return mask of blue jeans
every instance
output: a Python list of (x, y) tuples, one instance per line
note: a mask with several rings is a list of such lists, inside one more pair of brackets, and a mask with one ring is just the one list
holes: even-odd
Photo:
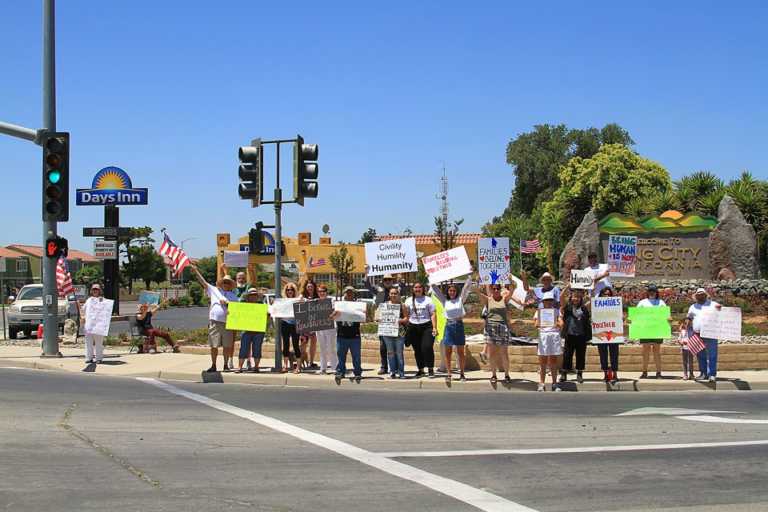
[(345, 338), (337, 337), (337, 348), (338, 364), (336, 370), (336, 375), (344, 377), (346, 373), (346, 361), (347, 353), (351, 352), (352, 356), (353, 370), (354, 375), (358, 377), (362, 375), (361, 356), (361, 338)]
[(616, 372), (618, 371), (619, 359), (619, 350), (620, 344), (616, 343), (603, 343), (597, 345), (598, 349), (601, 367), (603, 371), (610, 369)]
[(707, 377), (716, 377), (717, 371), (718, 345), (718, 339), (702, 338), (706, 348), (697, 354), (700, 373)]
[(262, 346), (264, 338), (264, 333), (247, 332), (243, 332), (241, 336), (239, 355), (239, 359), (248, 359), (249, 350), (252, 346), (252, 354), (255, 359), (260, 359), (262, 356)]
[[(380, 344), (380, 352), (381, 370), (386, 372), (388, 369), (388, 356), (386, 344), (383, 336), (379, 336)], [(395, 370), (390, 369), (393, 373)]]
[(405, 377), (404, 360), (404, 337), (397, 337), (383, 336), (382, 339), (386, 346), (389, 371), (392, 375), (397, 374), (401, 377)]

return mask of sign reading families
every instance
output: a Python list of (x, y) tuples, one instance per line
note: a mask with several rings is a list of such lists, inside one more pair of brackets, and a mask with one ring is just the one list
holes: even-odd
[(622, 297), (597, 297), (592, 299), (591, 303), (592, 337), (592, 344), (615, 343), (624, 343), (622, 304)]
[(579, 289), (588, 290), (592, 289), (593, 285), (593, 273), (589, 270), (585, 270), (571, 269), (570, 288), (573, 289)]
[(473, 271), (464, 246), (460, 246), (449, 250), (428, 256), (423, 257), (422, 261), (425, 270), (428, 275), (430, 283), (434, 284), (443, 282), (451, 279), (469, 274)]
[(334, 310), (332, 300), (328, 297), (327, 299), (313, 300), (297, 302), (293, 302), (294, 317), (296, 321), (296, 329), (298, 334), (323, 330), (335, 329), (335, 323), (331, 316)]
[(510, 284), (510, 270), (509, 263), (510, 259), (509, 238), (480, 238), (478, 242), (478, 267), (481, 284)]
[(630, 321), (629, 330), (629, 338), (637, 340), (662, 339), (668, 339), (672, 337), (670, 321), (671, 313), (669, 306), (661, 306), (659, 307), (632, 307), (628, 308), (628, 317)]
[(228, 304), (228, 312), (226, 322), (226, 328), (232, 330), (251, 332), (266, 332), (267, 320), (268, 305), (260, 303), (233, 302)]
[(105, 167), (96, 173), (90, 189), (76, 189), (76, 202), (77, 206), (90, 205), (104, 206), (133, 205), (148, 205), (148, 188), (133, 188), (131, 180), (125, 171), (117, 167)]
[(365, 256), (368, 267), (368, 275), (373, 276), (382, 275), (390, 273), (404, 273), (417, 271), (417, 255), (415, 241), (414, 237), (413, 238), (400, 239), (372, 242), (365, 244)]
[(399, 333), (399, 322), (401, 310), (401, 304), (381, 303), (378, 308), (378, 336), (398, 337)]
[(715, 309), (709, 309), (703, 312), (701, 318), (701, 326), (700, 333), (701, 337), (722, 340), (741, 341), (742, 315), (741, 309), (737, 307), (723, 307), (719, 310)]
[(635, 273), (637, 250), (637, 243), (638, 239), (636, 236), (610, 235), (608, 249), (608, 264), (611, 277), (634, 277)]

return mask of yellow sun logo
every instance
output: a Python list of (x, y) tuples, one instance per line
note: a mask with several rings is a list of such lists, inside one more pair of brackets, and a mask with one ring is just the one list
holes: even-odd
[(108, 167), (99, 171), (94, 178), (92, 187), (95, 189), (106, 190), (118, 190), (131, 188), (131, 181), (127, 174), (121, 169), (114, 167)]

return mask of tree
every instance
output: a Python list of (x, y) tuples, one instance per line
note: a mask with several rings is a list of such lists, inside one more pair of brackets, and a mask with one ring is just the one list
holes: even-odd
[(354, 258), (349, 252), (345, 244), (341, 244), (339, 248), (335, 250), (329, 255), (330, 265), (334, 268), (336, 276), (336, 285), (337, 291), (340, 291), (351, 282), (351, 274), (354, 267)]
[[(697, 212), (711, 214), (713, 202), (719, 203), (716, 198), (718, 193), (722, 199), (723, 182), (713, 173), (706, 171), (699, 171), (684, 177), (675, 183), (675, 191), (679, 208), (685, 213)], [(714, 212), (716, 213), (717, 207), (715, 205)]]
[(375, 228), (370, 227), (362, 234), (358, 243), (360, 244), (369, 243), (375, 241), (377, 234)]
[(130, 281), (136, 280), (140, 280), (144, 281), (146, 290), (151, 288), (151, 282), (161, 283), (167, 279), (167, 269), (163, 257), (156, 252), (153, 247), (148, 246), (131, 246), (127, 249), (130, 257), (123, 265), (123, 270)]
[(504, 216), (494, 223), (486, 224), (483, 228), (483, 234), (487, 237), (505, 237), (510, 239), (510, 267), (516, 275), (519, 271), (521, 264), (533, 275), (539, 275), (547, 270), (545, 253), (522, 257), (519, 250), (513, 250), (520, 240), (531, 240), (540, 238), (541, 222), (541, 208), (537, 207), (531, 216), (523, 215), (510, 215)]
[(196, 265), (201, 274), (205, 280), (209, 283), (215, 283), (217, 280), (217, 259), (215, 256), (211, 256), (198, 259)]
[(434, 217), (435, 224), (435, 228), (433, 241), (440, 247), (441, 251), (445, 251), (454, 247), (456, 238), (459, 232), (460, 225), (463, 223), (463, 219), (459, 219), (459, 220), (446, 223), (444, 222), (442, 217), (438, 216)]
[[(126, 256), (129, 266), (131, 263), (132, 254), (130, 250), (131, 247), (141, 247), (150, 246), (154, 243), (154, 239), (150, 237), (154, 229), (148, 226), (138, 227), (130, 228), (127, 234), (118, 238), (119, 253)], [(126, 279), (129, 293), (132, 293), (132, 279)]]
[(85, 284), (89, 289), (91, 285), (95, 283), (103, 283), (103, 271), (101, 265), (84, 265), (73, 277), (74, 284)]

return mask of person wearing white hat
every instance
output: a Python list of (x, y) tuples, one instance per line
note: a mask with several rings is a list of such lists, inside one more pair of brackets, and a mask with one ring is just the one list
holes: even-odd
[[(558, 308), (560, 307), (561, 293), (561, 289), (553, 284), (553, 277), (551, 273), (545, 272), (539, 277), (540, 286), (535, 287), (533, 290), (533, 296), (534, 303), (536, 303), (539, 309), (543, 307), (543, 296), (548, 293), (552, 295), (554, 302), (554, 307)], [(526, 279), (524, 275), (522, 278), (527, 292), (528, 288)]]
[(85, 358), (87, 363), (102, 363), (103, 355), (103, 344), (104, 336), (90, 332), (88, 324), (86, 320), (89, 315), (93, 314), (97, 303), (104, 301), (102, 294), (102, 287), (98, 284), (93, 284), (90, 291), (91, 295), (83, 304), (81, 316), (81, 322), (85, 327)]
[(218, 347), (223, 347), (224, 366), (223, 371), (229, 371), (228, 362), (234, 352), (234, 331), (226, 329), (227, 309), (229, 302), (237, 302), (238, 298), (234, 290), (235, 282), (229, 275), (225, 275), (217, 282), (217, 286), (213, 286), (206, 281), (195, 265), (190, 266), (198, 281), (203, 287), (210, 298), (209, 321), (209, 330), (208, 339), (211, 352), (212, 366), (205, 372), (217, 372)]
[(540, 368), (540, 377), (537, 391), (545, 391), (545, 385), (547, 369), (550, 370), (552, 382), (552, 391), (559, 392), (561, 390), (557, 382), (560, 355), (562, 354), (562, 349), (560, 333), (563, 324), (560, 315), (560, 309), (555, 307), (555, 298), (551, 290), (543, 294), (541, 300), (541, 306), (534, 315), (534, 322), (539, 331), (539, 338), (537, 350)]
[[(704, 313), (714, 309), (719, 310), (722, 305), (710, 299), (707, 291), (703, 288), (698, 288), (694, 294), (695, 302), (689, 308), (687, 316), (684, 322), (684, 328), (691, 332), (699, 334), (701, 329), (701, 318)], [(700, 373), (698, 380), (704, 380), (708, 379), (711, 382), (716, 382), (718, 352), (718, 340), (716, 339), (701, 337), (706, 349), (701, 351), (697, 355)]]

